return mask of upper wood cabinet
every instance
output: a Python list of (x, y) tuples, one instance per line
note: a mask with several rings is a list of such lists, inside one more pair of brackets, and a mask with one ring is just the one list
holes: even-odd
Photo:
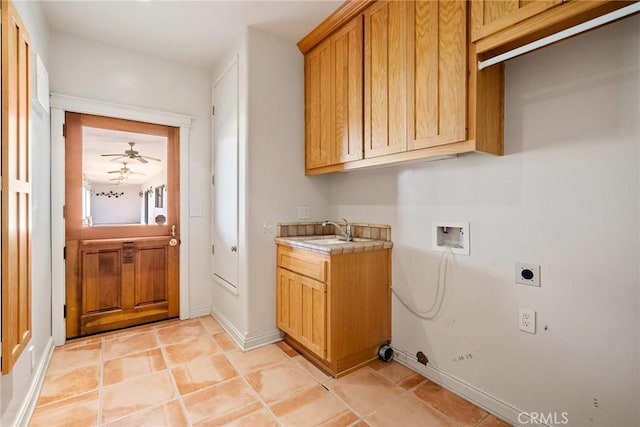
[(471, 39), (480, 58), (487, 58), (516, 48), (569, 28), (628, 5), (635, 1), (605, 0), (471, 0)]
[(362, 17), (358, 16), (305, 55), (305, 114), (306, 168), (310, 169), (355, 160), (362, 159), (362, 147), (363, 115), (362, 111), (363, 73), (362, 69), (363, 35)]
[(472, 18), (471, 25), (471, 41), (475, 42), (480, 39), (521, 22), (548, 9), (561, 4), (563, 0), (472, 0), (471, 5)]
[[(325, 173), (416, 159), (475, 151), (502, 154), (502, 119), (503, 67), (499, 65), (478, 75), (475, 69), (475, 58), (468, 47), (467, 2), (463, 0), (347, 2), (297, 45), (305, 52), (306, 127), (306, 174)], [(349, 57), (340, 62), (340, 41), (349, 34)], [(323, 63), (317, 59), (326, 49), (329, 64), (325, 75), (320, 72)], [(362, 42), (362, 67), (357, 66), (357, 48), (350, 44)], [(358, 93), (362, 94), (363, 120), (357, 120)], [(363, 86), (354, 86), (357, 72), (364, 73)], [(359, 26), (347, 18), (355, 15)], [(348, 107), (348, 119), (341, 118)], [(356, 33), (354, 28), (362, 28), (363, 33)], [(351, 34), (364, 34), (360, 39)], [(341, 86), (349, 82), (348, 90)], [(360, 136), (362, 145), (355, 141)], [(362, 126), (363, 133), (355, 131)], [(479, 118), (488, 120), (475, 123)]]

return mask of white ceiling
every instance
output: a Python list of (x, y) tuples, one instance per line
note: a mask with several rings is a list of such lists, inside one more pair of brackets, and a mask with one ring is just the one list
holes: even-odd
[[(83, 176), (90, 184), (105, 183), (114, 185), (137, 186), (164, 172), (166, 175), (167, 138), (159, 136), (96, 128), (83, 127)], [(149, 160), (145, 163), (127, 157), (119, 158), (115, 156), (109, 157), (102, 156), (102, 154), (112, 154), (122, 153), (126, 150), (130, 149), (129, 142), (135, 142), (133, 149), (139, 152), (139, 155), (160, 159), (160, 161)], [(122, 174), (118, 172), (124, 168), (124, 161), (128, 172)], [(125, 177), (119, 181), (113, 181), (121, 176)], [(163, 182), (166, 183), (166, 176)]]
[(249, 1), (237, 0), (228, 1), (142, 0), (118, 1), (76, 1), (42, 0), (44, 12), (51, 28), (71, 33), (88, 38), (170, 59), (210, 70), (218, 59), (248, 25), (288, 39), (294, 45), (340, 5), (343, 1), (323, 0), (274, 1), (258, 0)]

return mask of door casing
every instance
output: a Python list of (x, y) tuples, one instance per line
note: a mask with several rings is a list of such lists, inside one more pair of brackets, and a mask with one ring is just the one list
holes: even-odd
[(184, 115), (141, 108), (58, 94), (51, 94), (51, 172), (52, 178), (51, 205), (52, 239), (52, 332), (54, 345), (63, 345), (66, 339), (64, 311), (65, 299), (65, 268), (64, 264), (65, 224), (63, 213), (65, 198), (65, 155), (63, 129), (66, 112), (84, 113), (177, 127), (180, 129), (180, 187), (186, 189), (180, 193), (181, 243), (180, 248), (180, 319), (187, 319), (191, 317), (189, 302), (189, 217), (188, 207), (190, 206), (188, 169), (189, 155), (189, 131), (192, 125), (192, 118)]

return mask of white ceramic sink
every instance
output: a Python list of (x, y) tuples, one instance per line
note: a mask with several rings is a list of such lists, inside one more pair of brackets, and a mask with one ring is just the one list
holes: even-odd
[(324, 238), (320, 239), (316, 239), (304, 241), (306, 243), (316, 244), (321, 245), (322, 245), (345, 244), (350, 242), (346, 242), (346, 240), (337, 238)]
[(368, 241), (371, 239), (357, 238), (353, 238), (353, 241), (349, 242), (343, 238), (333, 237), (328, 238), (322, 238), (312, 239), (304, 241), (304, 243), (308, 243), (320, 245), (324, 245), (347, 244), (351, 244), (357, 242), (363, 242)]

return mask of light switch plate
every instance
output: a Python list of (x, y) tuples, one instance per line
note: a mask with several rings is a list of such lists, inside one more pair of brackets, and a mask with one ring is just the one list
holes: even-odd
[(310, 208), (307, 206), (299, 206), (298, 209), (298, 219), (303, 220), (311, 219), (310, 218)]

